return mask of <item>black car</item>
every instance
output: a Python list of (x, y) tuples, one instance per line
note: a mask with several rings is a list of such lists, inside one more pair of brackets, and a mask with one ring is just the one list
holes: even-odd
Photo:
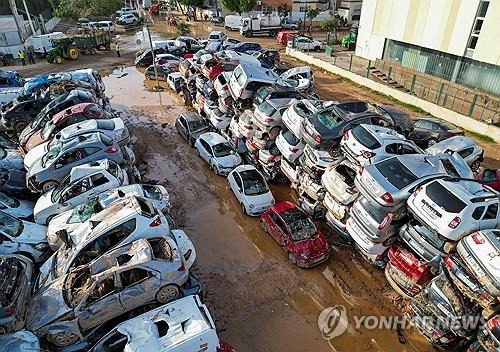
[(413, 121), (407, 113), (392, 106), (386, 105), (376, 105), (374, 104), (372, 108), (374, 112), (384, 117), (388, 120), (392, 120), (395, 127), (394, 128), (397, 132), (407, 136), (413, 131), (414, 127)]
[[(153, 64), (153, 56), (151, 50), (152, 49), (146, 49), (137, 56), (136, 55), (135, 64), (136, 66), (145, 67), (147, 67)], [(166, 49), (162, 48), (158, 48), (154, 49), (154, 54), (157, 55), (161, 54), (168, 53)]]
[[(158, 75), (158, 79), (161, 80), (166, 81), (167, 78), (170, 73), (174, 72), (172, 68), (166, 67), (165, 66), (157, 65), (156, 67), (156, 71)], [(154, 65), (150, 65), (145, 71), (145, 78), (148, 80), (155, 80), (156, 78), (155, 70), (154, 69)]]
[(200, 135), (206, 132), (209, 132), (209, 128), (206, 122), (202, 117), (195, 113), (191, 112), (185, 112), (180, 115), (177, 119), (175, 125), (176, 129), (181, 136), (187, 140), (193, 148), (196, 140)]
[(260, 44), (251, 42), (240, 42), (230, 49), (237, 52), (245, 53), (249, 51), (251, 51), (253, 52), (262, 50), (262, 48)]
[(434, 118), (419, 118), (414, 121), (414, 130), (408, 135), (408, 139), (412, 140), (416, 143), (424, 147), (429, 147), (445, 139), (459, 135), (464, 135), (464, 131), (449, 122)]
[(345, 102), (338, 104), (337, 103), (337, 107), (343, 110), (347, 113), (360, 113), (368, 111), (370, 109), (370, 105), (367, 103), (363, 101), (351, 101), (349, 102)]
[(25, 101), (19, 101), (15, 100), (2, 107), (0, 125), (8, 133), (20, 133), (27, 125), (50, 101), (49, 97), (40, 98), (32, 97), (33, 98)]

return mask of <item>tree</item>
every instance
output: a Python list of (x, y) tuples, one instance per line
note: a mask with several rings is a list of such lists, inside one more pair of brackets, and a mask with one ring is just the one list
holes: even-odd
[(256, 6), (257, 2), (257, 0), (240, 0), (239, 3), (240, 3), (239, 6), (240, 12), (238, 13), (246, 13), (250, 11)]
[(123, 0), (49, 0), (55, 15), (64, 19), (76, 19), (80, 17), (86, 17), (91, 15), (96, 16), (110, 16), (123, 5)]
[(291, 8), (285, 3), (281, 3), (283, 4), (278, 5), (277, 10), (279, 15), (283, 17), (287, 17), (289, 15)]
[(338, 23), (336, 19), (329, 19), (331, 20), (327, 20), (321, 23), (320, 28), (321, 30), (326, 31), (333, 31), (337, 29), (338, 27)]
[(192, 16), (195, 21), (197, 18), (196, 9), (204, 5), (204, 0), (179, 0), (178, 2), (186, 7), (187, 13), (188, 14)]
[(226, 9), (231, 12), (236, 12), (241, 15), (240, 6), (239, 8), (240, 2), (239, 0), (222, 0), (222, 6)]
[(176, 29), (179, 35), (182, 36), (187, 35), (191, 33), (191, 29), (190, 25), (184, 22), (180, 22), (176, 25)]
[(310, 28), (312, 25), (312, 20), (316, 17), (317, 17), (320, 11), (316, 8), (309, 8), (307, 11), (307, 18), (309, 18), (310, 22)]

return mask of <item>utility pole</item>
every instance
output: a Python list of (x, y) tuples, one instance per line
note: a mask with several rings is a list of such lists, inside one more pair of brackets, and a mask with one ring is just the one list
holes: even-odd
[(9, 0), (10, 7), (13, 15), (18, 32), (21, 42), (24, 46), (25, 37), (24, 39), (24, 30), (22, 30), (18, 21), (18, 16), (19, 16), (16, 5), (15, 0)]
[(305, 0), (304, 13), (304, 29), (303, 27), (304, 31), (306, 28), (306, 24), (307, 8), (307, 0)]
[(35, 30), (30, 14), (25, 0), (23, 0), (23, 4), (27, 15), (29, 24), (32, 32), (32, 35), (35, 36)]
[(156, 57), (153, 46), (150, 32), (148, 24), (148, 19), (146, 16), (146, 29), (147, 29), (150, 46), (151, 51), (152, 55), (154, 72), (155, 72), (155, 77), (157, 85), (154, 88), (153, 86), (153, 90), (158, 91), (162, 91), (163, 89), (160, 84), (159, 81), (156, 62)]

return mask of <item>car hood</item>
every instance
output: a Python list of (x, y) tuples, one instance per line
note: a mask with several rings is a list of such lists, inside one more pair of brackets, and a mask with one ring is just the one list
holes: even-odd
[(23, 158), (19, 151), (15, 150), (8, 150), (7, 153), (4, 158), (0, 160), (0, 166), (9, 169), (24, 170)]
[(24, 243), (37, 244), (42, 242), (46, 242), (46, 230), (47, 230), (46, 226), (41, 225), (25, 221), (22, 221), (23, 223), (22, 241)]
[(256, 206), (261, 206), (271, 204), (272, 200), (274, 199), (270, 191), (266, 193), (259, 195), (245, 195), (248, 199), (250, 203)]
[(53, 281), (48, 285), (40, 289), (32, 298), (29, 305), (30, 308), (27, 313), (26, 322), (26, 327), (31, 331), (35, 331), (59, 318), (71, 310), (64, 301), (62, 288), (66, 275)]
[(296, 243), (296, 247), (300, 253), (307, 255), (308, 257), (312, 257), (316, 256), (321, 253), (325, 252), (327, 248), (325, 239), (323, 236), (317, 235), (315, 238), (311, 239), (304, 240)]
[(41, 352), (40, 345), (38, 338), (31, 331), (21, 330), (10, 334), (0, 335), (0, 345), (3, 351), (7, 351), (16, 352), (16, 351), (23, 352)]
[(25, 146), (25, 150), (29, 151), (30, 150), (44, 142), (41, 135), (41, 130), (39, 130), (28, 139), (28, 141)]
[(217, 162), (221, 167), (225, 168), (229, 168), (234, 167), (240, 164), (241, 160), (240, 156), (236, 154), (232, 154), (224, 157), (219, 157), (217, 158)]
[(28, 170), (29, 170), (34, 163), (38, 160), (42, 158), (42, 157), (46, 152), (48, 148), (48, 142), (47, 142), (37, 146), (32, 149), (25, 155), (24, 160), (24, 165), (27, 171)]
[(51, 200), (54, 189), (51, 189), (51, 190), (41, 195), (36, 202), (34, 208), (33, 213), (34, 211), (35, 216), (41, 212), (52, 206), (53, 204), (52, 200)]
[(34, 211), (34, 203), (31, 201), (24, 200), (20, 200), (20, 204), (19, 207), (15, 208), (11, 208), (4, 210), (4, 211), (17, 217), (24, 218), (26, 218), (32, 215)]
[(76, 226), (81, 225), (81, 223), (69, 224), (66, 223), (73, 212), (73, 208), (60, 214), (51, 219), (47, 228), (47, 237), (54, 235), (58, 232), (57, 231), (65, 229), (69, 232)]

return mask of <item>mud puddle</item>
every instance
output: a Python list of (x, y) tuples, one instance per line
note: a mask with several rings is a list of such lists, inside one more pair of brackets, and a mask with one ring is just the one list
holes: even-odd
[[(146, 180), (154, 180), (166, 186), (171, 194), (174, 205), (173, 215), (179, 227), (185, 230), (195, 244), (198, 256), (195, 270), (203, 284), (206, 302), (214, 316), (222, 338), (230, 342), (239, 352), (318, 351), (431, 351), (432, 349), (419, 334), (407, 330), (407, 344), (401, 345), (398, 341), (396, 332), (391, 330), (356, 330), (352, 315), (400, 314), (390, 300), (391, 291), (382, 273), (365, 263), (348, 248), (336, 244), (338, 239), (331, 234), (327, 235), (333, 244), (331, 260), (321, 266), (308, 270), (299, 269), (290, 265), (284, 252), (260, 228), (258, 219), (244, 216), (224, 177), (216, 176), (175, 131), (173, 125), (176, 118), (185, 108), (177, 96), (168, 92), (151, 92), (149, 82), (145, 83), (142, 74), (134, 68), (123, 67), (104, 78), (107, 91), (115, 107), (128, 123), (135, 142), (135, 150)], [(330, 341), (323, 340), (317, 325), (317, 318), (322, 309), (339, 304), (345, 306), (351, 323), (345, 334)], [(273, 186), (273, 193), (278, 201), (292, 200), (292, 192), (286, 185)]]

